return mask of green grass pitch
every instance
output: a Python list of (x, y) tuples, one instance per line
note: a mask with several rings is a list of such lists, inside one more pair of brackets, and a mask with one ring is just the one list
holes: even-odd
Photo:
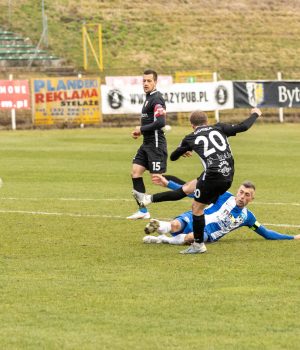
[[(208, 246), (208, 253), (198, 256), (183, 256), (179, 254), (180, 247), (165, 245), (146, 245), (142, 243), (143, 231), (146, 221), (129, 222), (124, 218), (135, 211), (136, 205), (131, 196), (131, 161), (141, 141), (131, 139), (129, 128), (113, 129), (91, 129), (1, 132), (0, 137), (1, 154), (0, 161), (1, 177), (5, 183), (0, 191), (1, 236), (0, 241), (0, 349), (105, 349), (109, 350), (195, 349), (289, 349), (299, 349), (299, 291), (300, 241), (266, 241), (248, 229), (237, 230), (216, 244)], [(250, 208), (262, 224), (283, 233), (300, 234), (300, 124), (269, 124), (254, 126), (247, 132), (230, 139), (236, 162), (236, 172), (232, 191), (235, 192), (241, 180), (252, 180), (257, 186), (256, 198)], [(201, 162), (195, 156), (190, 159), (182, 159), (168, 164), (168, 172), (188, 180), (198, 176), (201, 170)], [(191, 200), (185, 199), (176, 203), (163, 203), (150, 206), (152, 218), (170, 218), (190, 208)], [(175, 127), (167, 134), (169, 151), (174, 149), (185, 134), (190, 132), (189, 128)], [(148, 192), (153, 193), (163, 189), (151, 184), (147, 173), (145, 181)]]

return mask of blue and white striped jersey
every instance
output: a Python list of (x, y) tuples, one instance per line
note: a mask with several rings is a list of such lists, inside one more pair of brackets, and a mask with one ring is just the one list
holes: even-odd
[[(228, 233), (242, 226), (246, 226), (250, 227), (254, 226), (256, 219), (252, 212), (245, 207), (241, 209), (236, 205), (235, 198), (230, 192), (226, 192), (219, 197), (216, 203), (212, 204), (204, 210), (205, 218), (205, 227), (204, 231), (205, 241), (212, 242), (217, 241)], [(193, 218), (192, 211), (188, 211), (176, 217), (179, 220), (184, 224), (184, 233), (193, 232)]]
[[(268, 229), (259, 223), (252, 212), (245, 207), (241, 209), (236, 205), (235, 198), (230, 192), (226, 192), (222, 195), (221, 195), (215, 203), (204, 209), (205, 219), (204, 240), (210, 242), (215, 242), (226, 235), (228, 233), (240, 227), (245, 226), (250, 228), (255, 232), (264, 238), (270, 240), (291, 240), (295, 238), (293, 236), (284, 234)], [(193, 232), (193, 215), (191, 210), (190, 210), (176, 217), (181, 223), (182, 229), (178, 232), (172, 233), (173, 236), (183, 233), (187, 234), (188, 233)], [(181, 187), (181, 185), (169, 180), (168, 187), (174, 190)]]
[(220, 196), (216, 202), (204, 210), (205, 216), (205, 232), (208, 241), (217, 241), (228, 233), (242, 226), (251, 227), (255, 225), (256, 219), (252, 212), (245, 207), (241, 209), (236, 204), (235, 198), (230, 192), (226, 192)]

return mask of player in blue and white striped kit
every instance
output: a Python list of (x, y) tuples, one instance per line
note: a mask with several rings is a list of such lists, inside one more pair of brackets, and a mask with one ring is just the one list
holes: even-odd
[[(259, 223), (252, 212), (245, 207), (254, 199), (255, 187), (251, 182), (244, 182), (239, 188), (236, 197), (229, 192), (226, 192), (219, 197), (216, 202), (204, 210), (205, 218), (204, 242), (216, 242), (227, 234), (238, 228), (245, 226), (248, 227), (258, 234), (266, 239), (273, 240), (285, 240), (300, 239), (300, 235), (293, 236), (279, 233), (268, 229)], [(193, 216), (192, 211), (188, 211), (180, 215), (170, 222), (156, 220), (152, 219), (149, 224), (145, 227), (145, 233), (159, 232), (160, 236), (145, 236), (143, 241), (146, 243), (161, 243), (178, 244), (191, 243), (193, 240)], [(181, 186), (175, 182), (166, 180), (161, 175), (160, 179), (171, 189), (177, 189)], [(165, 236), (169, 232), (173, 237)]]

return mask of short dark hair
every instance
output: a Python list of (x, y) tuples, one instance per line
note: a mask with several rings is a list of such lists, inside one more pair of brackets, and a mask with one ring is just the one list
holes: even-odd
[(143, 74), (145, 75), (149, 75), (152, 74), (155, 82), (156, 80), (157, 82), (157, 76), (158, 78), (157, 72), (151, 69), (146, 69), (148, 70), (145, 70)]
[(206, 113), (202, 111), (198, 110), (197, 110), (193, 112), (192, 112), (190, 116), (190, 123), (195, 126), (198, 126), (207, 124), (208, 118)]
[(246, 180), (248, 181), (244, 181), (242, 184), (243, 187), (244, 185), (244, 187), (253, 189), (255, 192), (256, 188), (255, 185), (250, 181)]

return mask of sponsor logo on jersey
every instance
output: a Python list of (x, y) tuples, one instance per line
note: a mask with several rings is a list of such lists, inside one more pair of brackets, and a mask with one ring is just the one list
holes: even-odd
[(220, 162), (218, 172), (222, 174), (224, 177), (225, 175), (225, 177), (230, 175), (232, 170), (232, 169), (229, 164), (226, 160), (224, 160)]
[(221, 235), (225, 233), (227, 233), (240, 226), (246, 219), (246, 214), (242, 213), (236, 217), (234, 217), (230, 211), (226, 209), (218, 216), (217, 217), (217, 221), (221, 229)]
[(221, 161), (227, 159), (232, 158), (232, 154), (231, 153), (227, 151), (228, 152), (226, 152), (222, 154), (217, 154), (217, 158)]

